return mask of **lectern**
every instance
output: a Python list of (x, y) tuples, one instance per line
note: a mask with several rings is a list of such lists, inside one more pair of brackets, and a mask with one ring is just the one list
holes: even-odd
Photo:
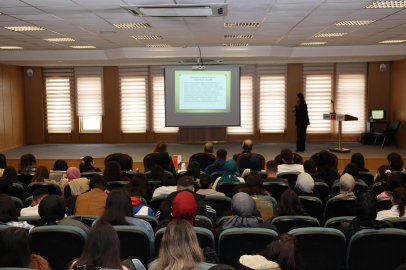
[(342, 121), (354, 121), (358, 120), (358, 118), (350, 115), (342, 114), (336, 114), (324, 113), (323, 115), (323, 119), (326, 120), (338, 121), (338, 148), (330, 148), (329, 151), (334, 152), (342, 153), (346, 153), (350, 152), (350, 149), (346, 149), (342, 148)]

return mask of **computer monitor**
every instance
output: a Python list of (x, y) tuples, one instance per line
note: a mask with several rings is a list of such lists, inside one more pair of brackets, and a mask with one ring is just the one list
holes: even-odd
[(386, 120), (386, 111), (384, 110), (370, 110), (370, 119), (373, 120)]

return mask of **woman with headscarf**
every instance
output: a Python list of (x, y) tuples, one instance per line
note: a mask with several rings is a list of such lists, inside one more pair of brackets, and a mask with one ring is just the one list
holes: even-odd
[(69, 185), (71, 189), (71, 194), (74, 195), (80, 195), (88, 190), (89, 190), (89, 184), (90, 180), (85, 177), (81, 178), (80, 170), (75, 167), (70, 167), (66, 172), (66, 174), (67, 178), (64, 178), (60, 180), (59, 184), (61, 188), (62, 194), (62, 198), (65, 198), (64, 190), (66, 185)]
[(350, 174), (346, 173), (340, 177), (339, 185), (340, 189), (340, 194), (339, 194), (334, 197), (344, 197), (355, 196), (353, 192), (353, 190), (355, 186), (355, 181), (353, 177)]
[(258, 155), (254, 155), (250, 157), (250, 164), (249, 168), (246, 168), (243, 173), (242, 176), (243, 177), (251, 172), (255, 171), (260, 172), (262, 169), (262, 160)]
[(172, 160), (168, 153), (169, 152), (161, 152), (156, 155), (156, 157), (155, 164), (161, 166), (165, 171), (169, 171), (170, 172), (175, 176), (175, 168)]
[(295, 191), (298, 196), (308, 196), (319, 197), (318, 195), (313, 193), (314, 184), (314, 180), (310, 174), (306, 173), (300, 173), (298, 177), (296, 183), (296, 184), (293, 190)]
[(61, 197), (57, 195), (49, 195), (44, 198), (41, 201), (38, 208), (38, 212), (40, 217), (36, 226), (36, 227), (40, 226), (55, 225), (74, 226), (84, 230), (87, 235), (90, 231), (90, 228), (81, 222), (74, 219), (65, 219), (66, 207), (65, 201)]
[(330, 155), (328, 151), (324, 150), (323, 150), (319, 152), (317, 163), (317, 170), (319, 178), (329, 185), (330, 189), (333, 185), (333, 182), (340, 177), (337, 171), (332, 165), (330, 161)]
[(195, 198), (193, 194), (189, 192), (179, 192), (176, 196), (172, 203), (171, 211), (171, 215), (162, 220), (159, 224), (155, 230), (155, 232), (162, 228), (167, 227), (169, 223), (173, 220), (180, 219), (184, 219), (188, 221), (192, 226), (205, 228), (211, 230), (212, 227), (209, 221), (203, 220), (195, 220), (198, 211), (196, 202)]
[(365, 229), (372, 229), (393, 228), (392, 223), (387, 221), (376, 221), (378, 207), (375, 193), (371, 191), (364, 191), (358, 193), (355, 206), (356, 208), (356, 217), (352, 221), (348, 222), (343, 222), (339, 225), (337, 229), (343, 232), (346, 237), (348, 243), (352, 236), (359, 231)]
[(236, 177), (237, 167), (237, 162), (232, 159), (225, 161), (224, 170), (225, 170), (224, 174), (220, 177), (218, 177), (212, 187), (212, 189), (216, 190), (217, 185), (218, 185), (224, 182), (238, 182), (245, 183), (244, 179), (239, 177)]

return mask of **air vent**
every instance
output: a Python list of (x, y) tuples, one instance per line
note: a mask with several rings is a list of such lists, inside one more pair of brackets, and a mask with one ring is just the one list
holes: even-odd
[(219, 17), (227, 15), (227, 4), (175, 4), (171, 5), (126, 5), (120, 6), (135, 16), (146, 17)]

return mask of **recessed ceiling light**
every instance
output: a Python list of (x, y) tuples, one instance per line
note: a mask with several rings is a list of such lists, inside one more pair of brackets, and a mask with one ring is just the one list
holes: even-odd
[(94, 46), (70, 46), (71, 48), (78, 49), (88, 49), (97, 48)]
[(223, 46), (248, 46), (248, 44), (223, 44)]
[(312, 37), (338, 37), (346, 35), (348, 33), (320, 33), (322, 34), (317, 34)]
[(127, 23), (125, 24), (113, 24), (115, 27), (120, 28), (150, 28), (151, 26), (147, 23)]
[(224, 38), (228, 38), (239, 39), (248, 39), (253, 38), (253, 35), (224, 35)]
[(374, 20), (362, 20), (358, 21), (340, 21), (332, 25), (337, 26), (351, 26), (364, 25), (368, 25), (376, 21)]
[(131, 37), (138, 40), (139, 39), (143, 40), (150, 39), (162, 39), (162, 36), (133, 36)]
[(363, 8), (369, 9), (373, 9), (390, 8), (405, 8), (406, 6), (406, 1), (376, 1), (372, 2)]
[(227, 27), (257, 27), (262, 23), (224, 23), (224, 26)]
[(37, 26), (6, 26), (8, 27), (3, 27), (10, 30), (19, 32), (26, 31), (46, 31), (47, 29)]
[(75, 41), (74, 39), (70, 38), (46, 38), (48, 39), (44, 39), (44, 40), (52, 42), (62, 42)]
[(0, 46), (0, 49), (24, 49), (22, 47), (14, 46)]
[(378, 43), (386, 43), (384, 44), (393, 43), (401, 43), (406, 42), (406, 40), (385, 40)]
[(117, 33), (115, 31), (97, 31), (101, 34), (108, 34)]
[(326, 42), (307, 42), (299, 44), (305, 46), (310, 45), (322, 45), (328, 43)]
[(145, 46), (150, 47), (172, 47), (172, 45), (170, 44), (148, 44)]

